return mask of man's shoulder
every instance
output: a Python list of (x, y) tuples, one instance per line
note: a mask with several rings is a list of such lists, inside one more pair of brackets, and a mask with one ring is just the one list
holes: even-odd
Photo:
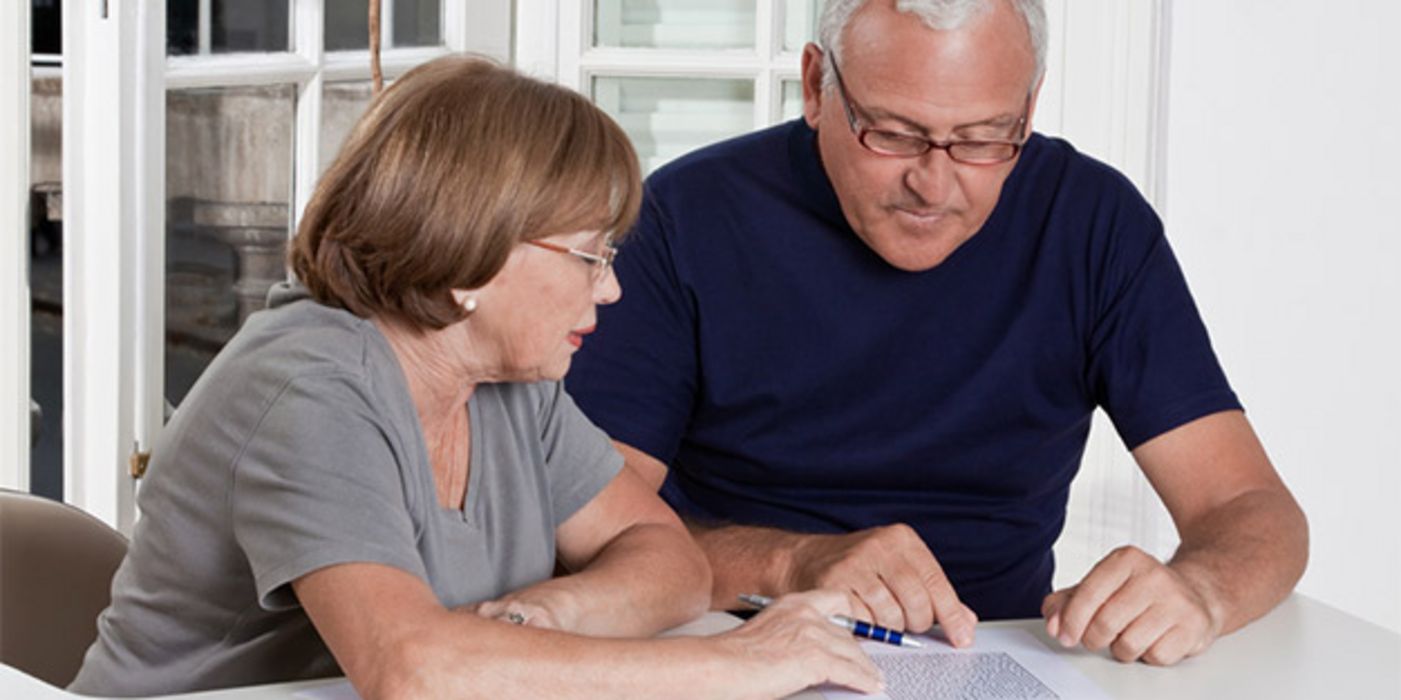
[(648, 179), (648, 189), (653, 192), (668, 192), (680, 189), (688, 189), (725, 180), (756, 178), (772, 179), (788, 167), (787, 147), (796, 123), (787, 122), (726, 139), (697, 149), (679, 157), (656, 170)]
[(1033, 181), (1053, 180), (1063, 188), (1071, 188), (1062, 194), (1081, 195), (1141, 197), (1134, 183), (1123, 173), (1113, 166), (1079, 150), (1064, 138), (1034, 133), (1027, 143), (1025, 154), (1027, 163), (1026, 174)]

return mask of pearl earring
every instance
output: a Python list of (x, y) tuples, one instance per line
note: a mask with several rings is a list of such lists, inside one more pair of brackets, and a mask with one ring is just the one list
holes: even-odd
[(473, 296), (468, 296), (462, 301), (462, 306), (466, 313), (473, 313), (477, 309), (478, 303), (477, 298)]

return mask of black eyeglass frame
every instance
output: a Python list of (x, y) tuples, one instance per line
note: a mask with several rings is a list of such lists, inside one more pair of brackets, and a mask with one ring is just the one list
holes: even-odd
[[(1026, 141), (1025, 128), (1029, 115), (1032, 92), (1028, 92), (1022, 115), (1018, 120), (1015, 128), (1022, 136), (1016, 140), (953, 140), (941, 142), (913, 134), (873, 128), (859, 124), (862, 119), (857, 113), (859, 106), (851, 99), (835, 57), (830, 51), (824, 50), (833, 71), (849, 127), (860, 145), (870, 152), (883, 157), (916, 158), (936, 149), (945, 151), (953, 162), (967, 165), (980, 166), (998, 165), (1012, 160), (1017, 157)], [(908, 143), (913, 147), (908, 150), (883, 148), (869, 143), (872, 134), (897, 143)]]

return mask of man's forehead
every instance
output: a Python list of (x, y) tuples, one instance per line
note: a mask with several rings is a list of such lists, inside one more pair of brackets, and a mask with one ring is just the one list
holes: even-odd
[(946, 83), (971, 81), (989, 86), (1020, 83), (1025, 89), (1035, 77), (1036, 60), (1025, 21), (1008, 3), (995, 3), (991, 9), (970, 16), (957, 26), (941, 29), (931, 27), (915, 13), (897, 11), (888, 0), (884, 2), (871, 2), (861, 8), (848, 24), (842, 38), (841, 57), (843, 73), (861, 73), (867, 64), (885, 74), (907, 76), (928, 75)]
[(1031, 89), (1036, 66), (1023, 24), (1018, 33), (993, 24), (999, 22), (1017, 27), (1018, 17), (993, 17), (993, 13), (954, 29), (932, 30), (916, 16), (891, 11), (854, 18), (841, 51), (841, 71), (849, 90), (873, 117), (890, 117), (924, 125), (948, 128), (1003, 125), (1020, 117)]

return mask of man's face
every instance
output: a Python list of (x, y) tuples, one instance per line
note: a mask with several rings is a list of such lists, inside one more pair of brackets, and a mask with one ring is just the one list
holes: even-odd
[[(1019, 141), (1030, 131), (1035, 63), (1023, 19), (1006, 2), (954, 30), (932, 31), (915, 16), (894, 11), (890, 0), (873, 0), (855, 14), (844, 33), (840, 69), (858, 126), (923, 137), (941, 143), (960, 140)], [(864, 148), (851, 128), (840, 90), (821, 91), (821, 68), (826, 60), (820, 48), (809, 44), (803, 58), (805, 119), (817, 132), (823, 165), (834, 187), (847, 220), (863, 241), (893, 267), (916, 272), (937, 266), (980, 229), (997, 203), (1002, 185), (1016, 160), (991, 165), (971, 165), (953, 161), (945, 150), (934, 149), (915, 157), (884, 156)]]

